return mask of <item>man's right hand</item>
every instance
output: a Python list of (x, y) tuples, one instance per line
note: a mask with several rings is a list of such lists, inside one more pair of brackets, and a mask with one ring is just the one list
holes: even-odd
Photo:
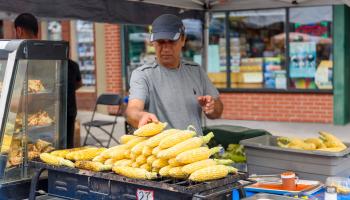
[(155, 117), (157, 116), (153, 114), (148, 112), (142, 112), (142, 115), (139, 121), (138, 128), (140, 128), (140, 127), (149, 123), (154, 122), (158, 123), (159, 121), (157, 117)]

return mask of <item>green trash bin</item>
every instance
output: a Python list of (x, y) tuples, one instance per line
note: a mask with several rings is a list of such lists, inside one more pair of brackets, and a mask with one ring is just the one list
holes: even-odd
[(224, 125), (213, 125), (215, 126), (211, 126), (203, 127), (203, 132), (205, 136), (208, 132), (213, 132), (215, 136), (214, 137), (210, 142), (208, 145), (211, 147), (216, 146), (220, 144), (226, 149), (229, 144), (238, 144), (242, 140), (260, 136), (265, 135), (271, 135), (270, 133), (265, 130), (261, 129), (253, 129), (245, 127), (240, 126)]

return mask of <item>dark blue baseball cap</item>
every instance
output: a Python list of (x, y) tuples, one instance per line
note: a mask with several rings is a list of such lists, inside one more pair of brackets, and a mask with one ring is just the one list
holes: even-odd
[(158, 40), (170, 40), (175, 41), (179, 39), (182, 33), (183, 35), (185, 29), (181, 19), (178, 17), (174, 15), (170, 14), (163, 14), (155, 19), (152, 24), (152, 31), (150, 37), (150, 41), (152, 42)]

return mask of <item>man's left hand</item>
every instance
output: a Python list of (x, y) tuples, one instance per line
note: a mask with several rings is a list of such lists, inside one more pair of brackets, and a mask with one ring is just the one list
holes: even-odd
[(208, 95), (204, 96), (198, 96), (197, 99), (203, 111), (206, 115), (209, 115), (213, 113), (215, 109), (215, 101), (213, 97)]

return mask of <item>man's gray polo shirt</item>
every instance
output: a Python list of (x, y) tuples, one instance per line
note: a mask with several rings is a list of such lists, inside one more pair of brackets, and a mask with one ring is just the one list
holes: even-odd
[(169, 69), (160, 65), (156, 62), (144, 65), (134, 70), (131, 77), (130, 84), (130, 93), (129, 100), (138, 99), (145, 102), (145, 110), (156, 115), (160, 121), (168, 123), (168, 127), (181, 129), (185, 129), (190, 125), (194, 126), (199, 134), (202, 134), (201, 123), (201, 108), (196, 98), (199, 96), (209, 95), (216, 98), (220, 95), (217, 90), (210, 81), (207, 75), (204, 71), (198, 64), (182, 60), (181, 65), (178, 69)]

